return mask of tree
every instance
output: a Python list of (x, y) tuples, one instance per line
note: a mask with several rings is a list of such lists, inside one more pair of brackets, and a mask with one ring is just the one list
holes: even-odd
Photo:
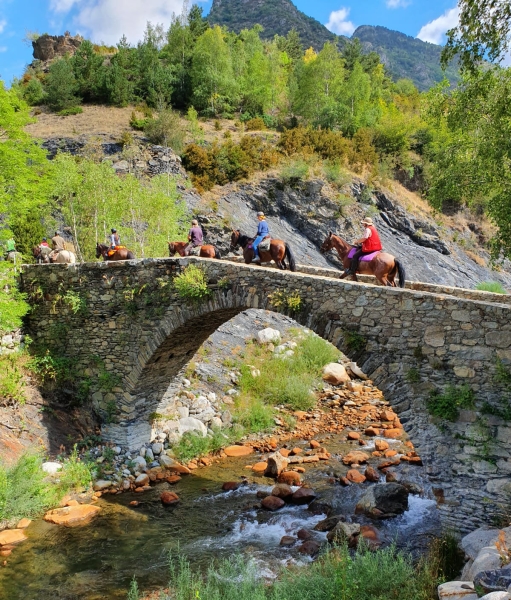
[(111, 59), (111, 63), (110, 67), (105, 74), (105, 86), (109, 101), (118, 106), (125, 106), (132, 102), (134, 94), (135, 80), (137, 69), (137, 54), (136, 50), (130, 47), (125, 36), (123, 36), (117, 45), (117, 52)]
[(160, 57), (160, 53), (164, 45), (165, 35), (163, 28), (159, 25), (154, 26), (148, 22), (144, 36), (144, 41), (138, 44), (137, 48), (138, 70), (138, 74), (136, 92), (141, 98), (145, 99), (148, 104), (153, 107), (169, 105), (171, 101), (175, 79), (171, 68)]
[(76, 81), (78, 94), (81, 98), (87, 102), (100, 99), (104, 96), (103, 84), (104, 78), (103, 59), (100, 55), (95, 53), (92, 43), (85, 39), (78, 48), (75, 54), (70, 60)]
[(46, 101), (51, 110), (59, 111), (76, 105), (80, 103), (80, 99), (78, 95), (79, 86), (74, 73), (70, 60), (66, 58), (62, 58), (52, 63), (49, 69), (49, 73), (45, 83)]
[(460, 10), (459, 25), (448, 32), (448, 41), (442, 54), (442, 63), (444, 68), (455, 56), (459, 56), (460, 65), (462, 69), (474, 74), (483, 60), (487, 59), (492, 62), (501, 63), (510, 49), (511, 37), (511, 2), (507, 0), (459, 0), (458, 5)]

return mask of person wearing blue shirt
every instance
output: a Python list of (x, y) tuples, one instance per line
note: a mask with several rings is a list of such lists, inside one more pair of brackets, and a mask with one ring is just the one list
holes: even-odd
[(265, 216), (263, 212), (258, 212), (257, 215), (259, 222), (256, 237), (252, 245), (254, 252), (254, 260), (260, 260), (258, 251), (258, 247), (261, 242), (264, 238), (270, 234), (268, 223), (266, 221)]

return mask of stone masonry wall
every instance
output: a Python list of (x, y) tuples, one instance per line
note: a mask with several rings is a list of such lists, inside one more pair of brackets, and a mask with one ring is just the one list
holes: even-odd
[[(150, 259), (113, 263), (25, 266), (21, 284), (35, 303), (25, 326), (38, 348), (58, 349), (73, 360), (77, 378), (88, 377), (93, 405), (110, 423), (102, 428), (105, 438), (136, 448), (150, 436), (149, 417), (163, 401), (171, 380), (205, 340), (221, 324), (247, 308), (271, 308), (269, 295), (276, 290), (299, 291), (304, 307), (294, 318), (353, 357), (385, 393), (424, 460), (445, 522), (465, 531), (493, 518), (509, 500), (511, 489), (511, 424), (499, 416), (503, 402), (509, 404), (505, 383), (495, 383), (500, 361), (500, 373), (511, 365), (511, 306), (410, 289), (386, 288), (323, 276), (279, 271), (229, 262), (189, 259)], [(433, 422), (425, 406), (432, 390), (442, 390), (449, 386), (469, 385), (477, 398), (474, 408), (462, 410), (457, 423)], [(191, 262), (200, 264), (206, 272), (212, 293), (208, 300), (193, 307), (180, 299), (172, 285), (172, 278)], [(365, 346), (355, 353), (346, 346), (346, 331), (359, 335)], [(69, 293), (85, 302), (86, 311), (73, 312)], [(111, 382), (106, 391), (105, 380)]]

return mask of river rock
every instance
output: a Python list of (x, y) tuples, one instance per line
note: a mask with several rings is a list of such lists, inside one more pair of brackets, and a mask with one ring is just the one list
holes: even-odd
[(147, 464), (146, 459), (142, 456), (139, 455), (133, 459), (133, 462), (135, 466), (135, 470), (143, 470), (147, 468)]
[(357, 377), (363, 380), (367, 380), (369, 378), (368, 377), (358, 366), (356, 362), (348, 362), (348, 367), (353, 374)]
[(297, 533), (297, 536), (299, 540), (306, 541), (312, 539), (313, 535), (309, 530), (301, 528)]
[(360, 525), (357, 523), (348, 523), (339, 521), (335, 527), (327, 534), (327, 540), (331, 543), (340, 543), (347, 542), (349, 546), (356, 545), (356, 542), (360, 533)]
[(341, 515), (337, 515), (328, 517), (315, 525), (314, 530), (316, 531), (323, 532), (327, 532), (332, 530), (340, 521), (345, 521), (345, 517)]
[(346, 477), (350, 482), (360, 484), (366, 481), (366, 477), (356, 469), (351, 469), (347, 472)]
[(147, 474), (143, 473), (136, 477), (135, 482), (134, 482), (137, 487), (142, 487), (148, 485), (149, 485), (150, 478)]
[(293, 491), (289, 485), (283, 484), (278, 484), (272, 488), (271, 495), (278, 497), (284, 500), (286, 500), (293, 495)]
[(269, 477), (278, 477), (287, 467), (289, 463), (289, 460), (283, 456), (280, 452), (276, 452), (268, 456), (267, 461), (268, 465), (266, 470), (265, 475)]
[(199, 420), (193, 417), (188, 417), (179, 419), (179, 430), (180, 436), (189, 431), (196, 431), (204, 437), (207, 435), (207, 427)]
[(381, 483), (370, 487), (359, 500), (354, 511), (358, 514), (363, 513), (372, 518), (388, 518), (402, 513), (408, 509), (408, 492), (405, 487), (396, 483)]
[(293, 471), (284, 471), (278, 476), (277, 481), (279, 483), (284, 483), (291, 486), (297, 486), (301, 484), (300, 476), (297, 472)]
[(350, 452), (342, 458), (342, 461), (345, 465), (360, 464), (366, 463), (370, 457), (366, 452), (360, 451), (353, 451)]
[(28, 527), (31, 524), (32, 520), (27, 518), (24, 518), (20, 520), (17, 525), (17, 529), (24, 529)]
[(161, 454), (158, 459), (160, 466), (166, 469), (171, 467), (175, 462), (173, 459), (168, 456), (164, 454)]
[(229, 482), (224, 482), (222, 486), (222, 490), (225, 491), (234, 491), (238, 489), (242, 484), (241, 482), (231, 481)]
[[(495, 528), (481, 527), (463, 537), (461, 540), (460, 545), (467, 556), (472, 559), (475, 559), (483, 547), (494, 546), (498, 539), (500, 530)], [(507, 546), (511, 546), (511, 527), (503, 528)]]
[(331, 384), (335, 385), (339, 385), (346, 382), (350, 380), (348, 375), (344, 366), (338, 363), (328, 363), (323, 369), (323, 380)]
[(385, 451), (385, 450), (389, 449), (389, 443), (386, 441), (382, 439), (376, 439), (375, 442), (375, 450), (381, 452)]
[(145, 455), (145, 459), (147, 463), (152, 463), (154, 460), (154, 456), (153, 452), (151, 448), (147, 448), (146, 451)]
[(489, 546), (481, 549), (475, 559), (469, 563), (470, 565), (467, 570), (464, 569), (462, 574), (464, 579), (473, 580), (478, 573), (485, 571), (492, 571), (500, 569), (502, 563), (500, 554), (495, 546)]
[(22, 542), (26, 540), (27, 538), (22, 528), (14, 529), (5, 530), (0, 532), (0, 546), (11, 545), (17, 544)]
[(379, 531), (375, 527), (371, 525), (361, 525), (360, 532), (360, 536), (364, 538), (368, 545), (371, 550), (375, 550), (382, 544)]
[(308, 540), (301, 545), (298, 549), (299, 553), (309, 556), (314, 556), (318, 554), (320, 549), (320, 544), (313, 540)]
[(225, 454), (229, 457), (237, 457), (246, 456), (253, 453), (253, 448), (248, 446), (233, 445), (235, 446), (230, 446), (224, 449)]
[(55, 475), (58, 471), (62, 469), (62, 464), (57, 462), (53, 462), (49, 461), (51, 462), (45, 462), (41, 465), (42, 471), (50, 475)]
[(511, 567), (508, 566), (504, 568), (480, 572), (474, 578), (474, 585), (483, 589), (485, 593), (496, 592), (501, 591), (506, 592), (511, 585)]
[(437, 591), (439, 600), (478, 600), (478, 596), (475, 592), (473, 583), (470, 581), (451, 581), (438, 586)]
[(380, 477), (377, 471), (372, 467), (368, 466), (365, 471), (364, 474), (366, 479), (371, 482), (378, 482), (380, 478)]
[(507, 592), (499, 591), (495, 592), (492, 592), (488, 594), (487, 594), (478, 600), (509, 600), (511, 599), (511, 595)]
[(178, 495), (173, 492), (167, 491), (165, 491), (161, 493), (160, 498), (162, 505), (167, 506), (171, 506), (176, 504), (180, 502), (180, 499)]
[(263, 499), (261, 502), (262, 507), (268, 510), (273, 511), (277, 510), (283, 507), (285, 505), (285, 501), (278, 497), (270, 495)]
[(311, 488), (301, 487), (293, 493), (293, 494), (289, 499), (290, 502), (297, 505), (302, 505), (311, 503), (316, 497), (316, 493)]
[(280, 331), (272, 328), (267, 328), (260, 330), (257, 334), (257, 339), (260, 344), (278, 343), (280, 341), (281, 337)]
[(113, 482), (108, 480), (97, 480), (96, 482), (95, 480), (93, 487), (94, 491), (103, 491), (107, 489), (113, 485)]
[(88, 523), (100, 512), (100, 508), (93, 505), (81, 504), (83, 505), (60, 508), (48, 511), (44, 516), (44, 520), (56, 524), (63, 525), (67, 527), (71, 527)]
[(286, 547), (294, 545), (295, 541), (296, 543), (297, 539), (291, 536), (283, 536), (280, 541), (280, 546), (284, 546)]
[(252, 472), (260, 474), (264, 474), (268, 466), (268, 462), (258, 462), (252, 466)]

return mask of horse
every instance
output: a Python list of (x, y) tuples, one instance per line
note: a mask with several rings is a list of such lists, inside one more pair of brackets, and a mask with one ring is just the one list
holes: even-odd
[(23, 262), (23, 254), (14, 250), (9, 252), (8, 252), (4, 260), (14, 263), (19, 263)]
[[(292, 272), (296, 271), (296, 263), (290, 247), (286, 242), (276, 239), (272, 239), (270, 245), (269, 251), (264, 251), (259, 248), (259, 254), (262, 262), (269, 262), (274, 261), (279, 269), (284, 270), (288, 269), (284, 258), (289, 259), (289, 267)], [(251, 263), (255, 255), (251, 242), (255, 239), (241, 233), (240, 230), (232, 230), (230, 251), (234, 250), (240, 245), (243, 249), (243, 255), (246, 265)]]
[[(372, 275), (384, 286), (396, 287), (395, 278), (398, 274), (399, 287), (403, 288), (405, 284), (405, 271), (403, 266), (400, 261), (393, 256), (385, 252), (380, 252), (369, 261), (360, 260), (357, 273)], [(330, 232), (321, 246), (320, 250), (322, 255), (333, 248), (337, 251), (345, 269), (349, 268), (351, 264), (351, 259), (347, 256), (354, 247), (340, 237)], [(341, 275), (342, 280), (349, 274), (346, 272)], [(353, 280), (357, 281), (356, 274), (352, 274)]]
[(37, 264), (46, 264), (50, 263), (50, 258), (49, 256), (52, 251), (50, 247), (46, 246), (38, 246), (33, 246), (32, 253), (36, 260)]
[(115, 252), (111, 255), (108, 254), (110, 249), (108, 245), (97, 243), (96, 250), (96, 258), (100, 258), (102, 256), (104, 261), (119, 261), (126, 260), (135, 259), (134, 253), (130, 250), (126, 248), (116, 248)]
[[(199, 257), (208, 258), (213, 258), (220, 259), (221, 255), (216, 247), (212, 245), (201, 245), (200, 248)], [(188, 242), (168, 242), (169, 256), (172, 257), (177, 253), (182, 257), (186, 256), (185, 251)]]
[(52, 261), (53, 263), (70, 264), (76, 264), (76, 257), (74, 253), (68, 250), (60, 250)]

